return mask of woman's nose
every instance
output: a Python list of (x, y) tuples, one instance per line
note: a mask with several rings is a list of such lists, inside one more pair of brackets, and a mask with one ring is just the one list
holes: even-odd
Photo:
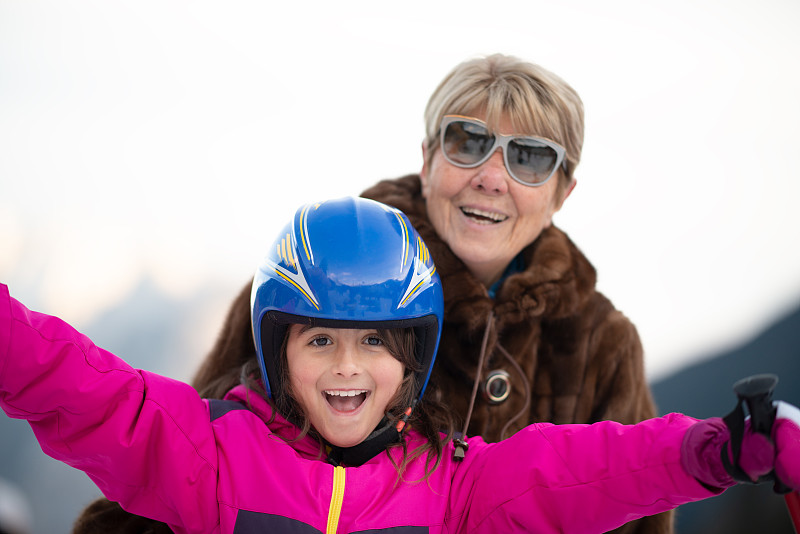
[(508, 181), (510, 177), (505, 166), (502, 149), (498, 147), (498, 149), (482, 164), (477, 168), (477, 172), (471, 182), (472, 187), (487, 194), (496, 195), (505, 194), (508, 190)]

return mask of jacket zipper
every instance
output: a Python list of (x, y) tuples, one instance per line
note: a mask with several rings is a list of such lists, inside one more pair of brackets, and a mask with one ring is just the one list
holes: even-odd
[(333, 485), (327, 525), (326, 534), (336, 534), (342, 506), (345, 487), (345, 468), (341, 466), (335, 466), (333, 475)]

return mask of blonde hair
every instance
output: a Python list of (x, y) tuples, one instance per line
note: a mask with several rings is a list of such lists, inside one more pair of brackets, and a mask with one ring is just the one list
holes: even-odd
[(466, 61), (456, 66), (442, 81), (430, 97), (425, 112), (426, 138), (428, 165), (439, 144), (439, 125), (444, 116), (450, 114), (468, 115), (482, 113), (490, 129), (496, 129), (503, 119), (507, 118), (516, 132), (549, 138), (566, 148), (566, 172), (560, 173), (560, 186), (564, 187), (572, 181), (574, 171), (580, 160), (584, 131), (583, 103), (575, 90), (559, 77), (538, 65), (510, 56), (496, 54)]

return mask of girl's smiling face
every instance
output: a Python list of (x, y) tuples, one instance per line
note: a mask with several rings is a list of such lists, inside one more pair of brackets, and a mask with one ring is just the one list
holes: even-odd
[(350, 447), (362, 442), (378, 425), (404, 379), (404, 365), (389, 352), (376, 329), (344, 329), (292, 324), (289, 329), (286, 351), (291, 392), (296, 401), (300, 404), (314, 429), (331, 444), (340, 447)]

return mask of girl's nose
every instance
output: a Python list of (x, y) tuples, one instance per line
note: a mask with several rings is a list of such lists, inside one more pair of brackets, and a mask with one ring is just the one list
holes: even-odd
[(348, 377), (358, 375), (361, 371), (361, 367), (358, 360), (356, 349), (344, 346), (338, 348), (333, 368), (333, 372), (339, 376)]
[(498, 147), (498, 149), (482, 164), (476, 169), (478, 171), (471, 181), (471, 186), (475, 189), (491, 195), (498, 195), (505, 194), (508, 190), (508, 181), (510, 177), (505, 166), (502, 149)]

